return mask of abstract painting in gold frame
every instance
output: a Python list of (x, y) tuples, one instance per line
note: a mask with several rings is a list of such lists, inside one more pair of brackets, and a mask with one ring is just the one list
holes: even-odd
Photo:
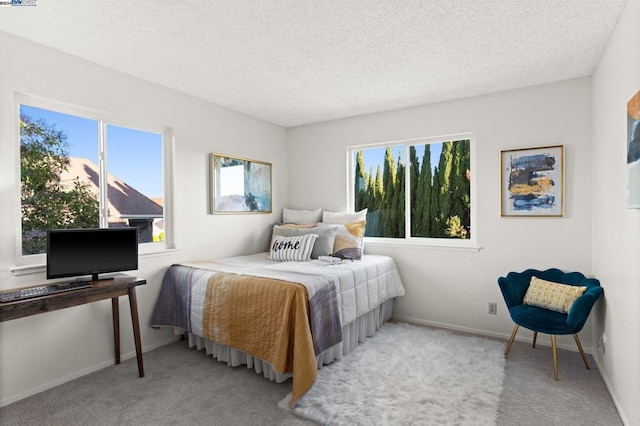
[(212, 183), (212, 213), (217, 214), (250, 213), (272, 213), (272, 189), (271, 163), (213, 153), (211, 157)]
[(500, 174), (501, 186), (500, 190), (501, 202), (501, 217), (562, 217), (564, 213), (564, 145), (531, 148), (507, 150), (501, 151), (500, 164)]

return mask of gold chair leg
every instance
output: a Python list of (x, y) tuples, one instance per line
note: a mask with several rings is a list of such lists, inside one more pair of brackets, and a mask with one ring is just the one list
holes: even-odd
[(583, 348), (577, 334), (573, 334), (574, 338), (579, 350), (584, 363), (587, 370), (590, 370)]
[(506, 358), (508, 354), (514, 341), (516, 334), (519, 328), (519, 325), (516, 324), (513, 330), (509, 341), (505, 351), (504, 355)]
[(553, 354), (554, 375), (554, 380), (558, 381), (558, 364), (557, 360), (556, 341), (556, 337), (555, 335), (551, 335), (552, 350)]
[(537, 335), (538, 333), (534, 331), (533, 341), (532, 348), (535, 348), (536, 346)]

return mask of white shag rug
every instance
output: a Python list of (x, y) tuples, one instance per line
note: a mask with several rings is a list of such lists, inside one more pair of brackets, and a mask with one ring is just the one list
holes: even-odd
[(494, 425), (504, 377), (504, 343), (483, 338), (455, 335), (449, 331), (428, 329), (404, 323), (386, 323), (378, 332), (341, 360), (320, 369), (315, 384), (290, 410), (288, 406), (290, 395), (280, 402), (279, 406), (305, 418), (329, 425)]

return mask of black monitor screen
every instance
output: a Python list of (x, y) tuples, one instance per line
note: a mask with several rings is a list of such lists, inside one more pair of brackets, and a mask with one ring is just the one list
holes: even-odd
[(133, 270), (138, 269), (138, 228), (83, 229), (50, 230), (47, 234), (47, 279), (56, 278), (90, 275), (97, 281), (99, 273)]

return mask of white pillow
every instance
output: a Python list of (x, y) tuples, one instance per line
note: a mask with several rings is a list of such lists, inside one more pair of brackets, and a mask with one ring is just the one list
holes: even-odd
[(322, 211), (322, 222), (330, 224), (345, 224), (349, 223), (358, 222), (366, 219), (368, 209), (366, 208), (358, 212), (353, 213), (349, 212), (338, 212)]
[(322, 215), (322, 211), (320, 208), (313, 210), (299, 210), (283, 208), (283, 212), (282, 215), (283, 219), (283, 223), (304, 224), (314, 224), (321, 221)]
[(269, 260), (278, 261), (309, 261), (314, 244), (319, 235), (315, 234), (307, 234), (307, 235), (291, 237), (278, 236), (273, 240), (270, 251), (270, 255), (266, 258)]

